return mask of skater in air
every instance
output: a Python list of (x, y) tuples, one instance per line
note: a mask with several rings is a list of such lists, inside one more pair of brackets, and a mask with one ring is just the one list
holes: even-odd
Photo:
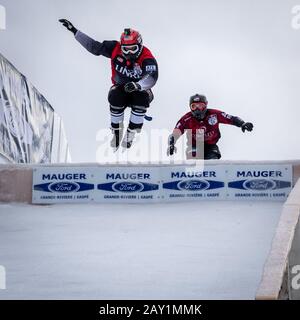
[(245, 122), (238, 117), (229, 115), (219, 110), (208, 108), (208, 102), (206, 96), (197, 94), (191, 96), (189, 103), (190, 111), (186, 114), (178, 121), (173, 133), (169, 136), (167, 154), (172, 156), (177, 150), (175, 145), (177, 140), (185, 133), (187, 133), (187, 138), (186, 159), (220, 159), (221, 155), (217, 143), (221, 136), (219, 128), (219, 124), (227, 124), (236, 126), (241, 128), (243, 132), (253, 130), (253, 124), (249, 122)]
[[(60, 21), (68, 30), (74, 34), (77, 41), (91, 53), (97, 56), (101, 55), (111, 59), (112, 73), (112, 84), (108, 96), (108, 100), (110, 105), (111, 123), (111, 127), (113, 135), (111, 142), (112, 147), (117, 150), (121, 144), (123, 148), (130, 148), (134, 139), (136, 133), (141, 131), (146, 113), (153, 99), (152, 87), (155, 85), (158, 78), (158, 67), (157, 62), (149, 49), (143, 45), (141, 34), (137, 31), (132, 29), (125, 29), (121, 36), (120, 41), (107, 41), (99, 42), (94, 40), (73, 26), (71, 22), (65, 19), (61, 19)], [(124, 112), (127, 107), (131, 108), (129, 124), (125, 134), (123, 122), (124, 118)]]

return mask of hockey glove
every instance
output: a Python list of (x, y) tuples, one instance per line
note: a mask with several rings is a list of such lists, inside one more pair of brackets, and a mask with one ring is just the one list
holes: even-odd
[(241, 128), (244, 133), (246, 130), (251, 132), (253, 129), (253, 124), (249, 122), (246, 122), (242, 124)]
[(130, 93), (135, 91), (139, 91), (141, 90), (141, 86), (138, 83), (134, 82), (130, 82), (126, 84), (125, 84), (124, 88), (125, 92)]
[(71, 22), (65, 19), (60, 19), (59, 22), (71, 32), (75, 35), (78, 30), (75, 28)]
[(169, 138), (168, 143), (167, 156), (171, 156), (178, 151), (177, 150), (177, 149), (175, 145), (175, 139), (173, 135), (170, 135)]

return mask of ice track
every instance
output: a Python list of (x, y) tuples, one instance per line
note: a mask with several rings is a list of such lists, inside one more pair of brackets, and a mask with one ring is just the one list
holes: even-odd
[(282, 203), (274, 202), (203, 202), (145, 205), (66, 205), (44, 206), (18, 205), (0, 205), (0, 264), (6, 268), (7, 278), (7, 290), (0, 290), (0, 299), (253, 299), (261, 278), (264, 263), (270, 249), (272, 239), (280, 214)]

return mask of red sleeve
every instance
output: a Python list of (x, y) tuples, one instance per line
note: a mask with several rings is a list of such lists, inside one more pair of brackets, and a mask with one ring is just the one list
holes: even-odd
[(213, 109), (214, 113), (216, 113), (218, 118), (218, 122), (224, 124), (234, 125), (234, 119), (235, 117), (222, 111), (218, 110), (214, 110)]
[(182, 134), (183, 134), (185, 129), (186, 129), (186, 123), (185, 118), (186, 118), (185, 116), (181, 118), (177, 123), (174, 129), (174, 131), (178, 131), (176, 132), (180, 131), (181, 133)]

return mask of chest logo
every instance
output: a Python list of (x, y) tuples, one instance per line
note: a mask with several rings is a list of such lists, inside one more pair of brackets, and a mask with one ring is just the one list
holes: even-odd
[(129, 78), (140, 79), (142, 75), (142, 70), (139, 65), (135, 65), (131, 68), (126, 67), (128, 66), (121, 66), (117, 64), (115, 66), (115, 70), (120, 74), (124, 76)]
[(216, 115), (211, 115), (208, 119), (208, 120), (209, 125), (213, 125), (212, 126), (217, 124), (218, 120)]

